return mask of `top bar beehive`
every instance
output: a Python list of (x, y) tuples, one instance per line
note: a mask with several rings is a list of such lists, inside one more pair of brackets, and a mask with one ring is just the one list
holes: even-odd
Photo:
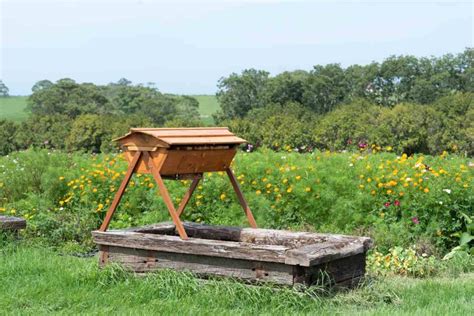
[[(225, 171), (228, 176), (251, 226), (256, 228), (257, 224), (240, 188), (237, 180), (230, 167), (231, 162), (235, 155), (238, 145), (247, 142), (243, 139), (235, 136), (225, 127), (215, 127), (213, 128), (132, 128), (129, 133), (117, 139), (123, 150), (129, 166), (112, 202), (101, 226), (99, 231), (106, 231), (110, 223), (112, 217), (131, 178), (133, 173), (151, 173), (156, 183), (181, 238), (186, 239), (188, 238), (180, 217), (204, 173), (205, 172)], [(176, 208), (162, 179), (193, 179), (190, 188)]]
[[(211, 128), (132, 128), (129, 133), (124, 136), (117, 139), (123, 150), (128, 161), (131, 162), (133, 156), (136, 151), (148, 151), (153, 161), (160, 166), (160, 174), (167, 176), (174, 176), (207, 172), (220, 171), (224, 171), (229, 167), (232, 160), (236, 153), (236, 148), (238, 145), (246, 142), (245, 140), (236, 136), (225, 127), (215, 127)], [(137, 167), (136, 172), (143, 173), (150, 173), (142, 160)]]

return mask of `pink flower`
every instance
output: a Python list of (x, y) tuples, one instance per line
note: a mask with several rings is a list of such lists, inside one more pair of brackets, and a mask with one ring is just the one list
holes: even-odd
[(395, 200), (394, 203), (394, 205), (398, 207), (399, 205), (400, 207), (400, 201), (399, 200)]
[(414, 216), (416, 217), (412, 217), (411, 219), (414, 224), (419, 224), (419, 220), (418, 217)]
[(386, 207), (388, 207), (392, 204), (389, 202), (385, 202), (384, 205)]

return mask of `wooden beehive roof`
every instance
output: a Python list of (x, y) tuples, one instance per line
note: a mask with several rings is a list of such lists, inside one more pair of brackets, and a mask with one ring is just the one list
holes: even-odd
[(149, 140), (150, 136), (158, 141), (159, 144), (164, 147), (168, 147), (174, 145), (216, 145), (239, 144), (245, 143), (246, 140), (236, 136), (225, 127), (198, 127), (194, 128), (131, 128), (129, 133), (114, 140), (124, 144), (135, 136), (139, 135)]

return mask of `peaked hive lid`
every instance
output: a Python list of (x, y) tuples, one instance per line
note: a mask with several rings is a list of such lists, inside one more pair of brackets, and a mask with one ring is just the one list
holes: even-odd
[(175, 145), (211, 145), (234, 144), (239, 144), (246, 143), (246, 140), (236, 136), (226, 127), (197, 127), (193, 128), (131, 128), (128, 134), (113, 140), (116, 141), (120, 141), (132, 135), (137, 134), (149, 135), (170, 146)]

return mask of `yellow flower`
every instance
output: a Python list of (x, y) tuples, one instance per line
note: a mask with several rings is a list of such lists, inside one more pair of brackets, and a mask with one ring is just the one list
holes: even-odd
[(300, 180), (301, 178), (301, 176), (299, 175), (295, 177), (297, 179), (295, 180)]
[(97, 192), (97, 188), (93, 188), (92, 192), (96, 193)]
[(399, 192), (399, 196), (404, 196), (404, 192)]
[(367, 178), (367, 182), (369, 183), (373, 180), (370, 178), (371, 177)]
[(225, 200), (226, 196), (223, 192), (220, 196), (220, 198), (221, 200)]
[(202, 199), (203, 197), (203, 195), (197, 195), (196, 199), (197, 198), (198, 199)]
[(270, 183), (269, 183), (265, 186), (268, 188), (269, 188), (273, 185)]
[(2, 207), (1, 209), (0, 207), (0, 212), (4, 212), (6, 209)]
[(10, 212), (11, 215), (15, 215), (16, 214), (16, 210), (14, 209), (13, 208)]
[(99, 203), (97, 209), (95, 210), (100, 211), (104, 208), (104, 205), (101, 203)]
[(263, 179), (262, 177), (262, 182), (266, 182), (267, 180), (267, 178), (265, 176)]
[(364, 185), (360, 184), (359, 187), (360, 189), (364, 189), (366, 187)]
[(287, 189), (287, 193), (291, 193), (292, 192), (292, 188), (291, 187)]
[(256, 185), (258, 183), (255, 181), (256, 180), (252, 181), (252, 185)]
[(288, 182), (288, 178), (287, 180), (286, 178), (282, 180), (282, 183), (285, 184)]
[(60, 180), (64, 180), (66, 178), (64, 176), (60, 176), (59, 179)]
[(256, 195), (260, 195), (261, 194), (261, 190), (257, 190), (256, 193)]
[(149, 188), (153, 188), (154, 186), (154, 184), (153, 183), (149, 183), (148, 186)]
[(387, 194), (391, 194), (392, 192), (392, 190), (387, 190), (386, 192)]
[(306, 192), (310, 192), (311, 190), (311, 188), (310, 187), (306, 187), (305, 190)]
[(428, 193), (430, 191), (429, 188), (424, 188), (423, 192), (424, 191), (426, 193)]

